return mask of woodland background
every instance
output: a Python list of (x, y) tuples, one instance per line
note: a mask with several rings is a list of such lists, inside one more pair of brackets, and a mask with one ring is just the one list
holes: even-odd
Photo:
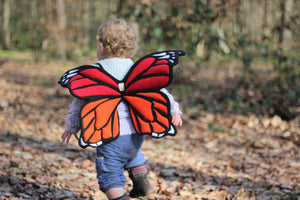
[[(77, 66), (96, 62), (95, 54), (97, 26), (109, 18), (122, 17), (132, 24), (139, 36), (139, 49), (133, 60), (150, 52), (171, 49), (180, 49), (186, 51), (186, 56), (180, 59), (180, 64), (174, 68), (174, 83), (168, 88), (180, 104), (183, 112), (184, 126), (180, 128), (178, 136), (159, 141), (148, 138), (145, 142), (144, 151), (148, 160), (150, 181), (157, 192), (147, 199), (300, 199), (299, 177), (300, 163), (299, 149), (300, 143), (300, 15), (300, 0), (188, 0), (184, 1), (176, 0), (54, 0), (0, 0), (0, 135), (0, 165), (2, 169), (0, 179), (0, 199), (103, 199), (102, 195), (97, 188), (94, 166), (94, 153), (92, 149), (81, 151), (74, 140), (70, 146), (60, 143), (60, 136), (64, 129), (64, 121), (72, 99), (66, 90), (59, 87), (57, 81), (62, 73)], [(127, 182), (126, 187), (130, 189), (131, 183)]]

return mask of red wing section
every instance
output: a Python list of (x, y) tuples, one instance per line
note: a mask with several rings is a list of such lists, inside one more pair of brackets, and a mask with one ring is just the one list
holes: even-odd
[(83, 99), (97, 98), (112, 96), (119, 96), (120, 94), (118, 87), (118, 85), (115, 80), (106, 73), (102, 71), (98, 67), (92, 66), (86, 65), (88, 66), (82, 66), (66, 72), (61, 78), (59, 82), (63, 87), (67, 87), (70, 91), (75, 97)]
[(167, 86), (171, 82), (172, 78), (173, 70), (173, 66), (178, 63), (178, 57), (185, 54), (183, 51), (166, 51), (150, 54), (142, 58), (135, 63), (128, 75), (125, 79), (125, 92), (131, 93), (129, 92), (150, 91), (157, 90)]
[(121, 100), (121, 97), (110, 99), (106, 98), (94, 101), (88, 103), (82, 108), (81, 115), (82, 122), (81, 129), (81, 134), (79, 142), (80, 146), (84, 148), (88, 146), (96, 147), (115, 139), (119, 136), (119, 121), (117, 111), (117, 106)]
[(176, 130), (171, 124), (171, 120), (169, 108), (168, 106), (169, 104), (167, 97), (163, 94), (159, 92), (140, 92), (142, 93), (137, 93), (133, 95), (125, 95), (124, 97), (128, 103), (131, 117), (134, 127), (137, 133), (142, 134), (148, 134), (152, 136), (157, 138), (162, 137), (166, 135), (176, 135)]

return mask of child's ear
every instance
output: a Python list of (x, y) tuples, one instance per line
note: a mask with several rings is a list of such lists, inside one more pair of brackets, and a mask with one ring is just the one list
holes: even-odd
[(103, 51), (104, 47), (103, 49), (103, 44), (99, 42), (98, 41), (97, 48), (97, 59), (99, 60), (103, 59), (104, 52)]
[(103, 53), (103, 48), (104, 50), (103, 45), (101, 42), (98, 42), (98, 47), (101, 53), (102, 55)]

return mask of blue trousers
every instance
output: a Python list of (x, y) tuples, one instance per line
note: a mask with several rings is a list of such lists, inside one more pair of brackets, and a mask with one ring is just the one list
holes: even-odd
[(97, 157), (96, 159), (96, 163), (97, 177), (101, 192), (105, 192), (109, 189), (119, 187), (123, 187), (126, 180), (124, 173), (124, 169), (135, 167), (141, 165), (145, 163), (145, 158), (143, 153), (141, 153), (141, 147), (145, 137), (137, 134), (128, 135), (120, 136), (115, 140), (107, 144), (97, 147), (96, 152)]

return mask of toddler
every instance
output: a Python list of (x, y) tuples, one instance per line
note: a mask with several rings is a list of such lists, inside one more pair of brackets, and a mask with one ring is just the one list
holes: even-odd
[[(133, 181), (133, 188), (130, 192), (130, 197), (146, 196), (153, 191), (147, 178), (147, 169), (145, 165), (145, 159), (144, 155), (141, 151), (141, 147), (144, 140), (144, 136), (136, 133), (131, 120), (129, 110), (125, 102), (121, 101), (117, 108), (119, 119), (119, 132), (120, 136), (115, 140), (97, 147), (96, 152), (97, 156), (96, 161), (97, 178), (101, 191), (105, 193), (108, 199), (123, 200), (130, 199), (124, 190), (124, 184), (125, 180), (124, 173), (124, 169), (128, 170), (130, 179)], [(99, 26), (97, 34), (97, 53), (98, 63), (113, 77), (118, 80), (123, 80), (126, 75), (133, 65), (133, 61), (129, 58), (134, 53), (137, 48), (137, 36), (134, 32), (131, 26), (122, 19), (113, 19), (105, 22)], [(81, 109), (86, 102), (77, 98), (74, 98), (69, 114), (66, 121), (66, 129), (62, 136), (62, 141), (68, 143), (72, 135), (78, 139), (77, 133), (80, 128), (80, 113)], [(173, 125), (178, 126), (182, 126), (181, 112), (178, 103), (174, 101), (172, 95), (165, 89), (160, 90), (168, 96), (171, 105), (172, 121)]]

